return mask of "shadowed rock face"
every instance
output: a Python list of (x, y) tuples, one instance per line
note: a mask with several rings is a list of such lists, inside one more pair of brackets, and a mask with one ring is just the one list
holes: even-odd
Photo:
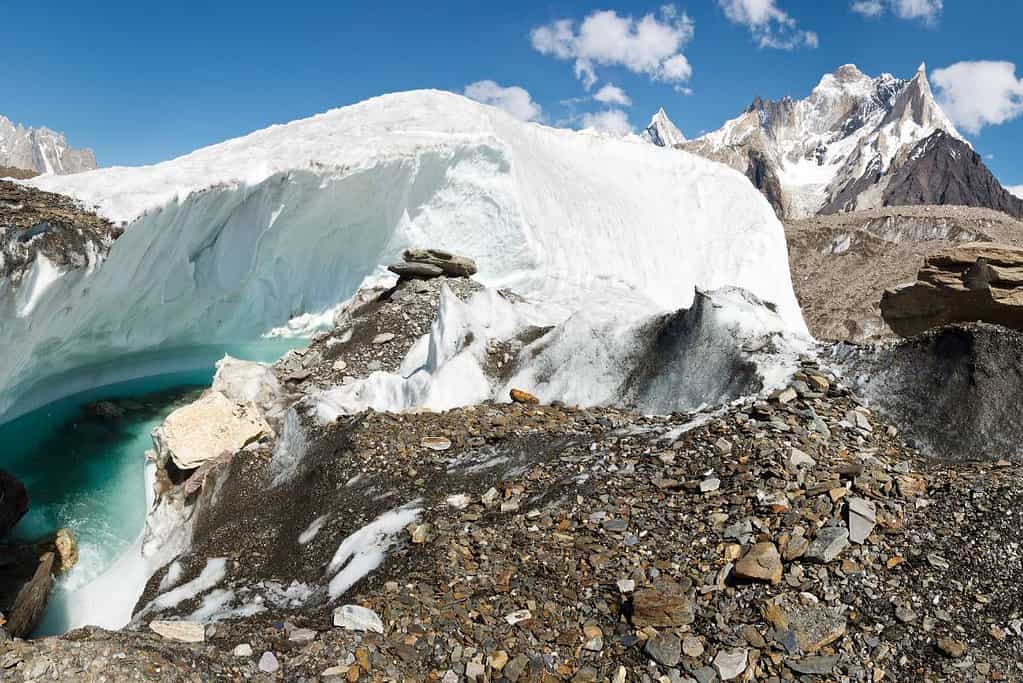
[(1023, 394), (1023, 334), (992, 325), (972, 324), (946, 326), (897, 343), (874, 347), (839, 347), (836, 352), (839, 363), (864, 396), (899, 427), (912, 445), (933, 457), (961, 460), (1023, 459), (1023, 445), (1018, 437), (1023, 431), (1023, 415), (1019, 410), (1019, 396)]
[(898, 334), (908, 337), (947, 323), (981, 321), (1023, 330), (1023, 249), (991, 243), (973, 243), (939, 252), (927, 258), (915, 283), (885, 291), (881, 304), (882, 314), (887, 324)]
[(28, 510), (29, 499), (25, 488), (14, 476), (0, 469), (0, 538), (6, 536)]
[(896, 170), (888, 183), (883, 196), (883, 205), (903, 205), (944, 204), (986, 207), (1001, 211), (1018, 218), (1023, 218), (1023, 200), (1008, 192), (993, 175), (976, 152), (966, 143), (939, 130), (918, 144), (909, 155), (906, 163)]

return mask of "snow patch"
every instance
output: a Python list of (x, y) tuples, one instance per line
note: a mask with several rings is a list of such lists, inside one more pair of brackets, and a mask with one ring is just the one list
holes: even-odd
[(419, 500), (415, 500), (398, 509), (389, 511), (377, 517), (374, 521), (345, 538), (338, 548), (327, 568), (327, 575), (333, 575), (328, 586), (328, 593), (332, 601), (344, 594), (354, 584), (379, 566), (384, 560), (388, 551), (397, 543), (406, 526), (418, 520), (422, 510)]

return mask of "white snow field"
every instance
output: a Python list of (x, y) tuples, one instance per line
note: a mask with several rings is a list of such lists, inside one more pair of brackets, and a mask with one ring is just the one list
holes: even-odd
[[(443, 248), (476, 258), (484, 284), (509, 287), (568, 315), (594, 302), (656, 312), (690, 305), (695, 288), (741, 287), (776, 306), (786, 328), (797, 335), (807, 333), (790, 282), (783, 229), (766, 202), (739, 173), (693, 155), (654, 147), (639, 140), (585, 134), (518, 121), (502, 111), (444, 91), (417, 91), (384, 96), (284, 125), (278, 125), (153, 166), (105, 169), (68, 176), (46, 176), (29, 181), (37, 187), (71, 195), (128, 228), (99, 268), (37, 279), (42, 287), (25, 300), (0, 283), (0, 344), (9, 351), (0, 357), (0, 422), (76, 389), (158, 370), (164, 353), (176, 352), (174, 370), (187, 363), (181, 351), (197, 345), (248, 341), (297, 316), (330, 309), (409, 245)], [(139, 369), (131, 355), (144, 354), (148, 367)]]

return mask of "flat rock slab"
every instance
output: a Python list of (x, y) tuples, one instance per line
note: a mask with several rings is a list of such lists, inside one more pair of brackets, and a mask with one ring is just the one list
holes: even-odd
[(861, 544), (869, 537), (876, 525), (876, 503), (862, 498), (855, 497), (848, 500), (849, 525), (849, 540), (857, 544)]
[(185, 621), (155, 620), (149, 623), (150, 629), (162, 637), (171, 640), (188, 643), (193, 643), (204, 642), (205, 638), (205, 628), (203, 624), (197, 622)]
[(403, 258), (406, 262), (431, 265), (440, 268), (444, 274), (454, 277), (470, 277), (478, 271), (475, 261), (467, 257), (455, 255), (441, 250), (433, 249), (406, 249), (403, 254)]
[(407, 262), (390, 264), (387, 269), (403, 278), (416, 279), (428, 279), (437, 277), (444, 274), (444, 269), (431, 263)]

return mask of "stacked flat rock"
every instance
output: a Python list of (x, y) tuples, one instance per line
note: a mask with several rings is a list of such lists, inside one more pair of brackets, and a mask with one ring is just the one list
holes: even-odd
[(387, 269), (403, 278), (418, 279), (428, 279), (444, 275), (451, 277), (469, 277), (477, 272), (477, 265), (472, 259), (436, 249), (409, 249), (404, 251), (402, 263), (391, 264)]
[(1015, 329), (1023, 329), (1023, 249), (992, 243), (972, 243), (938, 252), (928, 257), (915, 282), (898, 288), (886, 290), (881, 301), (881, 312), (886, 323), (899, 335), (908, 337), (945, 324), (980, 321), (996, 324)]

